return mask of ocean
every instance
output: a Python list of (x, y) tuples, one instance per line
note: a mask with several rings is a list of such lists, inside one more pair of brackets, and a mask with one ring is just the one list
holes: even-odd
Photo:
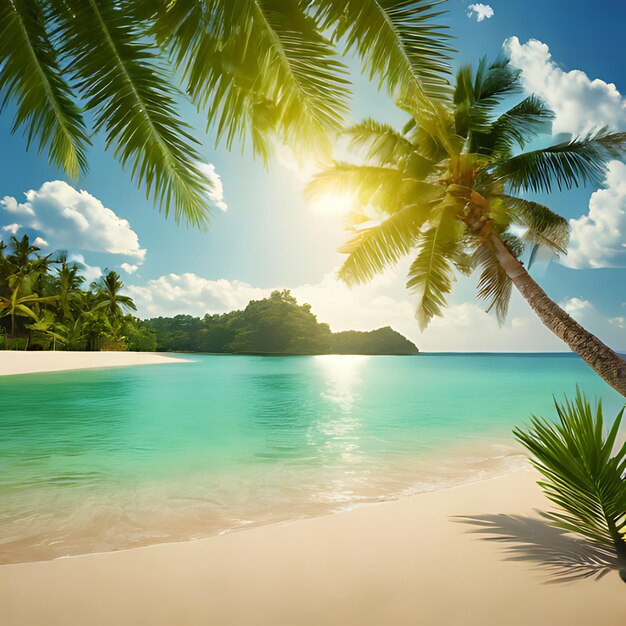
[(28, 561), (204, 537), (254, 526), (313, 516), (508, 473), (527, 466), (528, 461), (511, 436), (512, 427), (524, 424), (531, 414), (553, 417), (552, 396), (574, 395), (576, 384), (590, 396), (603, 399), (606, 417), (613, 418), (625, 401), (574, 355), (564, 354), (422, 354), (415, 356), (331, 356), (265, 357), (226, 355), (185, 355), (186, 363), (0, 377), (0, 563)]

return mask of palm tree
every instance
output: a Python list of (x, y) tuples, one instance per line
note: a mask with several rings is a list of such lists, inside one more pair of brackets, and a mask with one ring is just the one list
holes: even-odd
[(52, 343), (52, 350), (56, 350), (57, 342), (64, 345), (67, 341), (66, 337), (69, 331), (66, 326), (56, 321), (54, 313), (49, 310), (45, 310), (38, 320), (25, 326), (28, 330), (35, 334), (35, 338), (40, 338), (42, 347), (47, 350)]
[(96, 291), (96, 296), (97, 304), (90, 310), (93, 312), (101, 311), (105, 313), (110, 322), (119, 321), (123, 315), (123, 309), (136, 311), (136, 307), (131, 297), (120, 294), (124, 286), (118, 274), (114, 271), (109, 271), (106, 275), (102, 276), (99, 280), (94, 282), (91, 287)]
[(0, 290), (0, 318), (10, 316), (10, 335), (15, 338), (17, 330), (17, 317), (29, 318), (36, 323), (39, 321), (39, 307), (43, 304), (49, 304), (57, 300), (55, 295), (46, 296), (41, 293), (41, 289), (51, 263), (50, 256), (38, 257), (31, 259), (31, 255), (39, 251), (38, 247), (31, 245), (28, 235), (24, 235), (19, 241), (16, 237), (11, 237), (9, 246), (10, 254), (4, 255), (5, 246), (0, 247), (1, 259), (0, 267), (3, 286)]
[(58, 305), (63, 318), (67, 320), (72, 318), (72, 311), (82, 303), (83, 297), (83, 293), (80, 288), (85, 281), (83, 276), (79, 274), (80, 268), (79, 264), (75, 262), (67, 263), (67, 254), (63, 251), (58, 257), (57, 261), (60, 265), (57, 269), (57, 273), (53, 285), (53, 290), (58, 296)]
[(338, 40), (359, 55), (366, 69), (400, 97), (440, 96), (446, 90), (449, 53), (446, 32), (437, 23), (440, 0), (0, 0), (0, 112), (10, 102), (16, 111), (12, 130), (21, 130), (38, 151), (47, 151), (50, 162), (75, 178), (87, 170), (87, 152), (93, 132), (103, 132), (106, 146), (167, 215), (172, 207), (176, 218), (198, 226), (208, 219), (207, 180), (197, 167), (203, 149), (177, 111), (183, 92), (206, 114), (207, 122), (230, 147), (235, 138), (250, 139), (255, 152), (267, 157), (273, 138), (306, 150), (328, 147), (328, 136), (341, 127), (350, 89), (346, 68), (339, 60)]
[[(349, 284), (365, 282), (407, 254), (417, 251), (409, 270), (407, 287), (418, 294), (417, 318), (423, 329), (435, 315), (441, 315), (452, 287), (455, 271), (468, 274), (479, 268), (478, 297), (487, 301), (487, 310), (495, 309), (500, 321), (505, 317), (513, 284), (519, 290), (543, 323), (621, 394), (626, 395), (626, 362), (574, 320), (546, 295), (519, 259), (526, 248), (531, 250), (529, 265), (540, 247), (558, 254), (567, 252), (568, 222), (547, 207), (519, 196), (519, 192), (548, 192), (602, 181), (608, 160), (622, 157), (626, 149), (626, 133), (610, 133), (605, 129), (561, 143), (524, 152), (526, 144), (548, 127), (554, 113), (533, 94), (498, 116), (504, 101), (519, 90), (519, 73), (504, 59), (489, 66), (483, 60), (474, 74), (469, 66), (459, 69), (452, 100), (447, 105), (432, 100), (424, 104), (403, 100), (400, 105), (412, 116), (402, 132), (370, 119), (347, 130), (353, 148), (365, 156), (359, 163), (335, 162), (317, 175), (307, 188), (310, 195), (330, 190), (354, 193), (357, 208), (353, 216), (353, 238), (340, 249), (348, 256), (338, 275)], [(375, 209), (380, 220), (371, 221), (371, 211)]]

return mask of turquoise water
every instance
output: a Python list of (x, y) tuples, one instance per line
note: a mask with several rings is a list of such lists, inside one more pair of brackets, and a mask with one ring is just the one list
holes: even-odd
[(421, 355), (414, 357), (323, 356), (299, 357), (189, 356), (188, 363), (0, 377), (0, 562), (31, 560), (211, 535), (236, 528), (307, 516), (501, 473), (526, 463), (510, 436), (511, 427), (524, 421), (531, 412), (551, 414), (551, 396), (573, 392), (577, 383), (590, 395), (601, 396), (611, 417), (623, 401), (578, 359), (569, 355)]

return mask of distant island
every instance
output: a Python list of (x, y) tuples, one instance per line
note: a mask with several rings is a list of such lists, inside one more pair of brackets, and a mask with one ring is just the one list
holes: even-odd
[(173, 317), (159, 317), (140, 322), (142, 335), (151, 334), (155, 350), (161, 352), (186, 352), (276, 355), (356, 354), (367, 355), (416, 355), (420, 351), (412, 342), (388, 326), (367, 332), (357, 331), (332, 332), (328, 324), (319, 322), (308, 304), (299, 305), (289, 290), (273, 291), (268, 298), (249, 302), (245, 309), (222, 314), (208, 314), (201, 318), (188, 315), (177, 315)]

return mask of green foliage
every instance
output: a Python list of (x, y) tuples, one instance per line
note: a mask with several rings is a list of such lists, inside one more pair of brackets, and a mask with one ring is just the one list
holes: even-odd
[(11, 237), (10, 246), (0, 245), (0, 336), (5, 349), (97, 350), (102, 349), (117, 350), (138, 349), (154, 350), (155, 343), (149, 330), (142, 328), (139, 320), (124, 314), (124, 310), (136, 310), (132, 299), (122, 294), (123, 285), (117, 273), (111, 271), (92, 284), (89, 290), (83, 290), (84, 279), (80, 274), (80, 265), (67, 262), (67, 254), (40, 256), (38, 247), (31, 245), (26, 234), (21, 240)]
[(494, 170), (497, 178), (506, 182), (513, 191), (524, 190), (551, 193), (555, 185), (560, 190), (588, 184), (602, 184), (606, 170), (606, 165), (609, 160), (623, 158), (626, 146), (626, 133), (611, 133), (605, 128), (596, 132), (545, 148), (517, 155), (498, 163)]
[(178, 315), (172, 318), (157, 318), (146, 321), (141, 325), (150, 329), (156, 334), (158, 351), (176, 351), (226, 353), (279, 354), (415, 354), (419, 351), (410, 341), (388, 327), (369, 332), (350, 331), (332, 334), (327, 324), (319, 323), (308, 304), (299, 305), (288, 290), (272, 292), (269, 298), (250, 302), (245, 309), (220, 315), (207, 315), (201, 319), (186, 315)]
[(339, 250), (347, 255), (338, 276), (349, 284), (368, 281), (405, 256), (413, 255), (406, 286), (418, 296), (416, 315), (423, 329), (434, 316), (441, 315), (451, 292), (456, 272), (467, 274), (479, 270), (478, 297), (487, 301), (487, 311), (494, 309), (500, 322), (505, 319), (512, 289), (511, 278), (498, 259), (497, 251), (503, 248), (519, 259), (528, 250), (530, 266), (541, 248), (558, 255), (566, 252), (569, 236), (568, 221), (540, 204), (517, 196), (515, 192), (540, 191), (598, 182), (606, 172), (607, 161), (626, 155), (626, 133), (609, 133), (606, 129), (545, 148), (523, 152), (528, 143), (549, 128), (554, 113), (534, 94), (505, 109), (506, 101), (522, 91), (517, 70), (511, 67), (507, 59), (501, 58), (490, 65), (483, 59), (474, 72), (469, 65), (459, 68), (451, 100), (414, 103), (410, 98), (400, 99), (399, 104), (410, 116), (402, 131), (370, 119), (345, 130), (356, 157), (354, 162), (334, 162), (317, 174), (306, 188), (309, 197), (338, 192), (352, 195), (354, 207), (349, 226), (350, 238)]
[(558, 510), (546, 513), (546, 517), (556, 526), (567, 531), (581, 534), (595, 542), (614, 547), (622, 557), (626, 559), (626, 443), (615, 452), (616, 443), (624, 410), (620, 411), (606, 433), (601, 402), (597, 402), (594, 410), (583, 394), (578, 390), (574, 402), (566, 400), (562, 405), (555, 401), (558, 422), (554, 423), (543, 418), (532, 417), (530, 427), (526, 430), (516, 428), (514, 434), (532, 455), (532, 463), (546, 478), (538, 483), (548, 498), (557, 505)]
[(326, 151), (330, 137), (342, 127), (350, 93), (347, 69), (338, 59), (347, 50), (355, 49), (372, 75), (405, 100), (419, 100), (426, 93), (438, 98), (446, 94), (449, 53), (445, 29), (438, 25), (440, 0), (210, 0), (0, 0), (0, 112), (10, 103), (16, 110), (13, 130), (21, 129), (31, 143), (48, 152), (49, 160), (75, 178), (87, 171), (86, 152), (92, 133), (102, 133), (107, 147), (161, 210), (193, 225), (203, 225), (209, 217), (208, 180), (197, 168), (197, 161), (206, 161), (190, 129), (180, 118), (177, 103), (186, 96), (206, 115), (207, 123), (229, 147), (238, 138), (244, 146), (248, 137), (255, 152), (267, 158), (276, 139), (293, 147), (297, 153)]
[(418, 354), (419, 350), (414, 344), (390, 327), (384, 327), (369, 332), (357, 331), (347, 331), (332, 333), (331, 344), (329, 351), (334, 354), (406, 355)]
[(125, 320), (123, 326), (123, 334), (126, 340), (127, 348), (128, 351), (143, 352), (153, 352), (157, 350), (157, 340), (155, 331), (146, 324), (140, 320), (129, 315)]
[(0, 6), (0, 62), (3, 66), (0, 72), (0, 91), (4, 96), (4, 102), (15, 101), (17, 109), (12, 130), (22, 129), (27, 137), (27, 146), (37, 140), (40, 153), (47, 148), (50, 160), (54, 165), (63, 169), (73, 178), (86, 168), (85, 148), (89, 142), (81, 113), (73, 98), (72, 90), (63, 75), (58, 54), (45, 27), (46, 11), (43, 4), (26, 0), (3, 0)]

